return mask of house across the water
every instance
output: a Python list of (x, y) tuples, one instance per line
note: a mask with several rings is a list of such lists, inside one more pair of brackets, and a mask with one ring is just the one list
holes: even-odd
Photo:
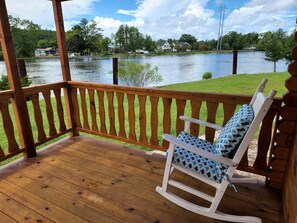
[(40, 57), (47, 56), (51, 55), (49, 56), (57, 56), (58, 54), (58, 49), (54, 47), (49, 47), (45, 48), (37, 48), (35, 51), (35, 57)]

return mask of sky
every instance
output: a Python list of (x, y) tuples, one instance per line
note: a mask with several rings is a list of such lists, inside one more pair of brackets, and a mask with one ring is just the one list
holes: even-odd
[[(81, 19), (86, 18), (90, 21), (95, 20), (103, 31), (103, 36), (110, 37), (112, 33), (115, 33), (120, 25), (124, 24), (137, 27), (142, 34), (151, 36), (154, 40), (171, 38), (176, 40), (183, 34), (190, 34), (194, 36), (199, 40), (217, 39), (220, 16), (220, 7), (225, 8), (224, 25), (224, 34), (233, 31), (245, 34), (251, 32), (255, 32), (260, 33), (270, 31), (275, 31), (280, 28), (291, 33), (296, 28), (297, 6), (297, 0), (71, 0), (62, 3), (63, 8), (65, 29), (68, 30), (74, 25), (79, 23)], [(38, 24), (43, 28), (54, 29), (54, 23), (52, 6), (50, 1), (46, 0), (6, 0), (6, 4), (10, 15), (24, 19), (28, 19)]]

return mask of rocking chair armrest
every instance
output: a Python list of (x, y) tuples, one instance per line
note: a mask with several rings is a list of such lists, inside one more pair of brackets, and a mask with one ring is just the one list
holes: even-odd
[[(163, 139), (164, 139), (173, 144), (191, 152), (197, 155), (199, 155), (208, 159), (230, 166), (234, 167), (238, 166), (239, 163), (235, 162), (231, 159), (215, 154), (212, 153), (194, 146), (186, 143), (168, 134), (163, 134)], [(172, 148), (174, 148), (173, 146)]]
[(180, 116), (180, 120), (181, 119), (187, 122), (191, 122), (197, 124), (203, 125), (217, 130), (221, 130), (223, 127), (219, 125), (212, 123), (204, 121), (197, 119), (184, 116)]

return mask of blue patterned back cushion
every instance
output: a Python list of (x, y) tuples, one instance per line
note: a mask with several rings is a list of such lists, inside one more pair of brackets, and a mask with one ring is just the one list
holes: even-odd
[(231, 154), (233, 154), (233, 150), (238, 148), (238, 146), (242, 140), (246, 133), (249, 127), (252, 122), (254, 117), (253, 109), (250, 105), (244, 104), (235, 114), (222, 129), (220, 134), (215, 145), (214, 146), (214, 152), (215, 154), (219, 154), (225, 157), (230, 157)]

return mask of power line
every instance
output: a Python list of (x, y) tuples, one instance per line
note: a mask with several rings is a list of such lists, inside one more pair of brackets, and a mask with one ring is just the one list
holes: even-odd
[(222, 4), (219, 9), (220, 13), (219, 27), (218, 34), (217, 46), (217, 50), (221, 50), (222, 46), (222, 39), (223, 35), (224, 23), (225, 13), (227, 10)]

